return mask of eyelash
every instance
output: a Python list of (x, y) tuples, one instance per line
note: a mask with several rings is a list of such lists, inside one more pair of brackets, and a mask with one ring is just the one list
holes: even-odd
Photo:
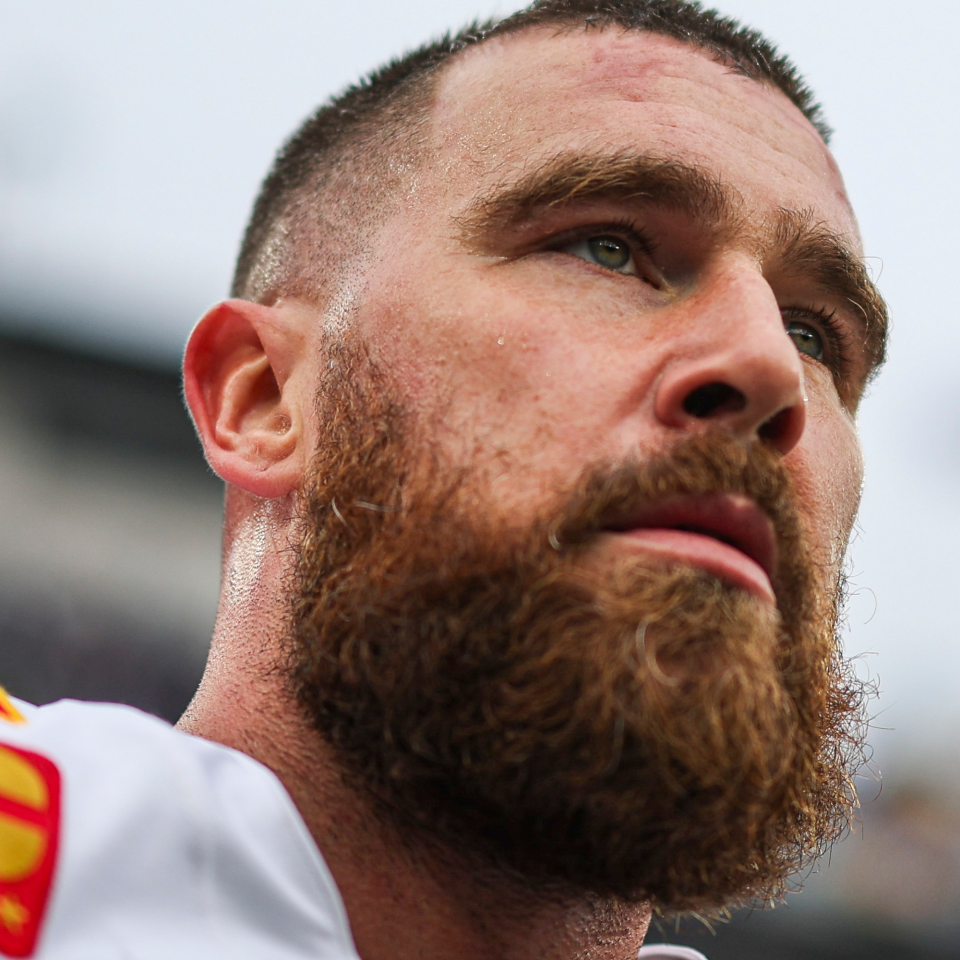
[(784, 321), (797, 320), (804, 322), (812, 321), (824, 332), (830, 355), (825, 359), (826, 364), (833, 367), (835, 376), (842, 381), (849, 365), (849, 351), (851, 336), (837, 317), (837, 311), (820, 308), (806, 308), (797, 307), (784, 310), (782, 314)]
[[(657, 243), (640, 228), (628, 220), (620, 220), (591, 224), (586, 227), (569, 231), (561, 236), (551, 238), (549, 249), (557, 250), (569, 244), (579, 241), (601, 236), (613, 236), (624, 241), (630, 247), (633, 257), (640, 259), (645, 259), (652, 262), (657, 249)], [(647, 278), (651, 283), (659, 289), (663, 282), (658, 278)], [(641, 268), (642, 264), (638, 262), (637, 267)]]

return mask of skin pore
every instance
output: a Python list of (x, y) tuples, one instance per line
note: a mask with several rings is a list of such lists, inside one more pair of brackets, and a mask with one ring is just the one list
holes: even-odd
[[(504, 524), (523, 526), (556, 489), (567, 488), (586, 464), (665, 452), (677, 438), (720, 427), (745, 443), (759, 437), (781, 456), (798, 492), (797, 510), (818, 565), (837, 570), (857, 507), (862, 469), (853, 416), (883, 336), (874, 293), (857, 268), (858, 233), (834, 162), (814, 129), (780, 92), (737, 75), (687, 45), (645, 33), (529, 31), (475, 47), (453, 61), (441, 80), (431, 128), (430, 156), (366, 254), (352, 299), (352, 331), (390, 373), (419, 422), (442, 424), (436, 439), (450, 463), (470, 468)], [(411, 850), (374, 819), (290, 698), (277, 670), (295, 536), (296, 496), (323, 433), (314, 408), (324, 312), (308, 302), (281, 299), (270, 307), (234, 301), (212, 310), (197, 327), (185, 360), (186, 392), (212, 466), (228, 483), (222, 600), (208, 671), (182, 727), (245, 751), (272, 768), (284, 781), (334, 874), (363, 960), (497, 958), (633, 958), (645, 934), (649, 907), (578, 900), (474, 872), (468, 864)], [(596, 544), (597, 567), (645, 547), (615, 531)], [(698, 405), (716, 383), (730, 388), (719, 403)]]

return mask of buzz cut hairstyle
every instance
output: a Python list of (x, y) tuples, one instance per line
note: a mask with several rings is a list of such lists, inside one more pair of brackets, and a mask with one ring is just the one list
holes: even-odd
[(241, 246), (231, 290), (232, 296), (269, 304), (286, 295), (319, 302), (328, 291), (344, 254), (359, 251), (365, 233), (384, 211), (389, 197), (423, 155), (433, 92), (442, 67), (461, 52), (491, 39), (538, 27), (555, 27), (557, 31), (617, 29), (647, 32), (675, 39), (703, 51), (747, 78), (776, 87), (791, 100), (828, 143), (831, 135), (821, 108), (793, 63), (760, 33), (693, 0), (539, 0), (501, 21), (475, 22), (455, 34), (446, 35), (380, 67), (320, 106), (281, 148), (259, 192)]

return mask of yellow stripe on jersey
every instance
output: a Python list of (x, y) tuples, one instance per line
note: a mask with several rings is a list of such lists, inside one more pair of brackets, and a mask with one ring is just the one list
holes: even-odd
[(39, 827), (0, 812), (0, 881), (13, 882), (23, 879), (36, 869), (46, 851), (47, 838), (46, 831)]
[(11, 723), (26, 723), (26, 720), (13, 704), (4, 688), (0, 686), (0, 720), (4, 720)]
[(47, 785), (39, 771), (19, 754), (0, 745), (0, 795), (39, 811), (46, 811), (49, 801), (49, 794)]

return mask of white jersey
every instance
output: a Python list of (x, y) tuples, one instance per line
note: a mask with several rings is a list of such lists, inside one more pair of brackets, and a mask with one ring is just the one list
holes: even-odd
[[(286, 960), (359, 960), (339, 892), (325, 863), (284, 787), (270, 770), (240, 752), (179, 732), (164, 722), (128, 707), (63, 701), (39, 709), (7, 698), (0, 693), (0, 955), (45, 960)], [(641, 960), (703, 960), (702, 955), (686, 948), (646, 946), (640, 952)]]

